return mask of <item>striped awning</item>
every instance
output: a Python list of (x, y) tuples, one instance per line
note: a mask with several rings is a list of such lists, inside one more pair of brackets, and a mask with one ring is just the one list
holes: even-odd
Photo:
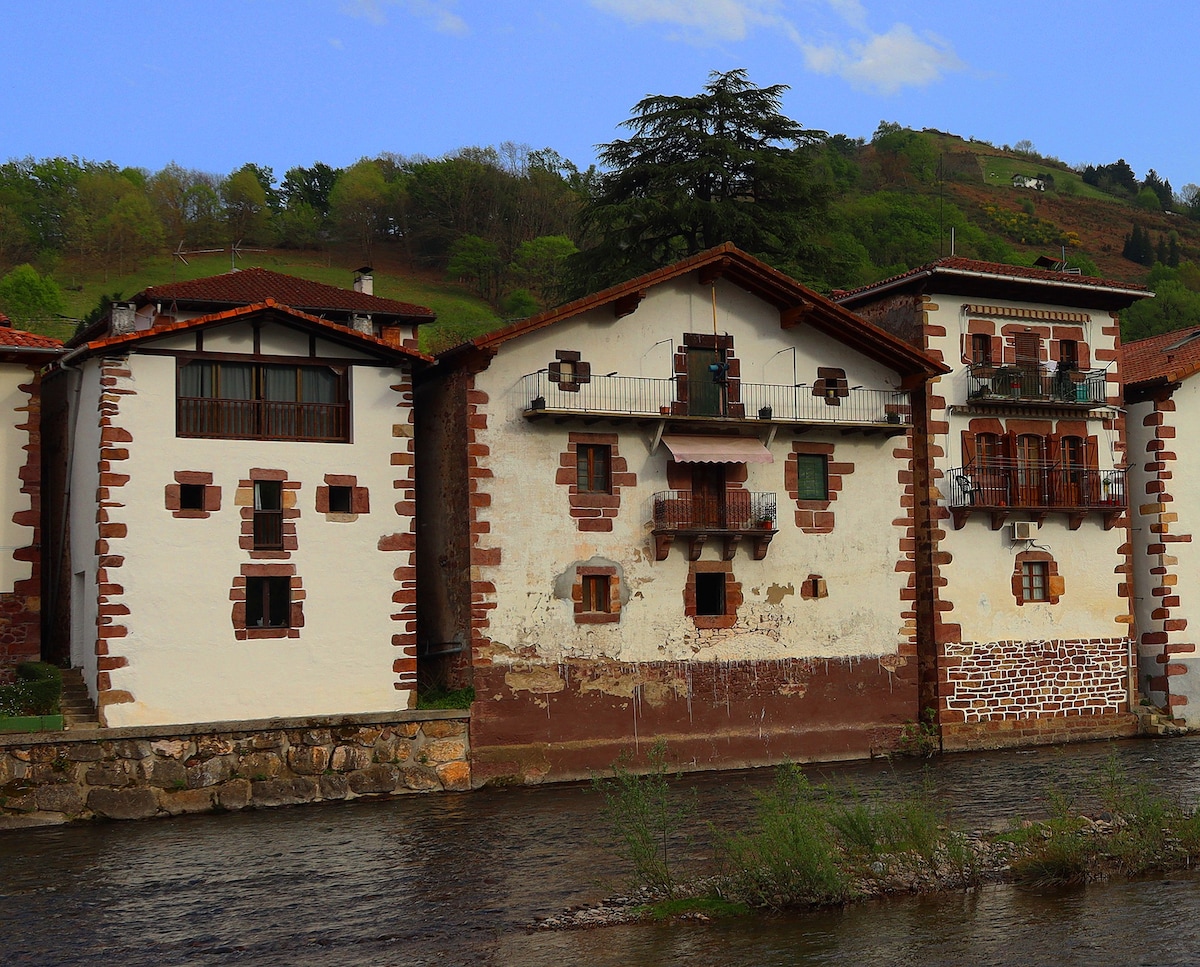
[(662, 440), (667, 446), (676, 462), (685, 463), (773, 463), (773, 457), (767, 448), (756, 438), (734, 437), (719, 437), (695, 435), (663, 435)]

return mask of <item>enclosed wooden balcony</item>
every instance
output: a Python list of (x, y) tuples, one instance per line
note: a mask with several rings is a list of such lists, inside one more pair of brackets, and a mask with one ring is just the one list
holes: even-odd
[(993, 529), (998, 530), (1011, 511), (1041, 522), (1049, 512), (1067, 513), (1071, 529), (1077, 529), (1088, 514), (1096, 514), (1102, 519), (1106, 529), (1111, 528), (1127, 507), (1126, 470), (1101, 470), (1079, 467), (999, 463), (970, 465), (949, 470), (942, 491), (948, 500), (955, 528), (961, 528), (972, 513), (987, 513)]
[(1062, 368), (1049, 372), (1037, 367), (997, 366), (990, 363), (977, 363), (969, 366), (967, 395), (970, 403), (1002, 406), (1018, 404), (1025, 406), (1030, 404), (1083, 409), (1093, 408), (1105, 404), (1107, 397), (1105, 370), (1086, 370), (1075, 368)]
[(585, 382), (555, 382), (545, 370), (524, 376), (518, 389), (523, 415), (530, 420), (571, 417), (613, 420), (661, 420), (669, 423), (724, 422), (835, 426), (851, 431), (895, 434), (904, 432), (911, 423), (910, 398), (906, 392), (855, 386), (817, 396), (808, 384), (759, 384), (736, 380), (690, 380), (680, 377), (662, 379), (591, 374)]
[(731, 490), (716, 494), (705, 494), (692, 491), (672, 490), (656, 493), (653, 497), (653, 535), (655, 540), (656, 560), (665, 560), (675, 538), (686, 541), (688, 560), (697, 560), (704, 545), (709, 540), (720, 541), (723, 560), (732, 560), (739, 544), (744, 540), (750, 545), (754, 560), (762, 560), (775, 533), (777, 501), (776, 494)]
[(177, 401), (177, 436), (184, 437), (329, 442), (350, 442), (350, 408), (348, 403), (318, 403), (251, 399), (226, 399), (180, 396)]

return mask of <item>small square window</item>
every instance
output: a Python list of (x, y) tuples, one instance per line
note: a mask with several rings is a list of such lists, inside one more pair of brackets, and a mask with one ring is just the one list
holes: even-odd
[(251, 629), (256, 628), (290, 628), (291, 594), (291, 579), (287, 577), (246, 577), (246, 627)]
[(328, 493), (328, 513), (348, 514), (352, 512), (352, 487), (346, 486), (330, 485)]
[(1048, 563), (1043, 561), (1026, 561), (1021, 564), (1022, 597), (1024, 601), (1049, 601), (1048, 574)]
[(992, 340), (990, 335), (977, 333), (971, 335), (971, 363), (979, 365), (988, 364), (992, 363), (991, 352)]
[(610, 610), (610, 583), (608, 575), (582, 575), (582, 612), (607, 614)]
[(186, 511), (205, 511), (205, 492), (206, 488), (204, 484), (179, 484), (179, 509)]
[(726, 574), (722, 572), (696, 572), (695, 577), (696, 615), (701, 616), (724, 616), (726, 612)]
[(577, 444), (577, 489), (579, 493), (612, 494), (611, 472), (611, 446), (602, 444)]
[(796, 454), (797, 492), (797, 500), (816, 500), (823, 501), (828, 499), (828, 460), (824, 454)]

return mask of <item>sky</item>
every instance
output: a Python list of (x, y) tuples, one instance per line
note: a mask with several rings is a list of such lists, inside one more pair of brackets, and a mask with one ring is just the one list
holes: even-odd
[(635, 102), (650, 94), (696, 94), (712, 72), (744, 68), (757, 86), (788, 85), (783, 112), (807, 128), (869, 139), (881, 120), (1004, 144), (1030, 141), (1039, 152), (1073, 165), (1106, 164), (1124, 157), (1140, 179), (1152, 167), (1176, 189), (1200, 181), (1200, 159), (1195, 150), (1200, 83), (1200, 5), (1192, 0), (1059, 0), (1055, 3), (948, 0), (173, 0), (0, 0), (0, 159), (65, 156), (157, 170), (169, 163), (224, 175), (249, 162), (272, 167), (279, 180), (290, 167), (321, 161), (337, 168), (383, 153), (437, 157), (465, 146), (511, 143), (554, 149), (583, 169), (596, 160), (596, 145), (618, 138)]

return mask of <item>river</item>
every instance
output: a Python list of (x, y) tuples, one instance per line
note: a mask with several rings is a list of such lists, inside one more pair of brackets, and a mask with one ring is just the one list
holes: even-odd
[[(583, 931), (529, 931), (531, 921), (619, 892), (624, 869), (607, 844), (599, 797), (585, 785), (521, 788), (151, 821), (0, 832), (0, 966), (5, 967), (220, 965), (502, 965), (506, 967), (593, 967), (825, 965), (1111, 965), (1200, 963), (1200, 873), (1052, 891), (993, 886), (971, 893), (877, 901), (828, 912), (700, 923), (638, 924)], [(1013, 816), (1040, 815), (1042, 794), (1053, 784), (1081, 784), (1115, 757), (1129, 774), (1141, 775), (1193, 805), (1200, 799), (1200, 736), (910, 760), (807, 766), (810, 777), (868, 792), (931, 785), (959, 825), (1001, 827)], [(753, 792), (771, 782), (770, 770), (689, 776), (679, 791), (695, 795), (701, 813), (731, 827), (753, 810)]]

